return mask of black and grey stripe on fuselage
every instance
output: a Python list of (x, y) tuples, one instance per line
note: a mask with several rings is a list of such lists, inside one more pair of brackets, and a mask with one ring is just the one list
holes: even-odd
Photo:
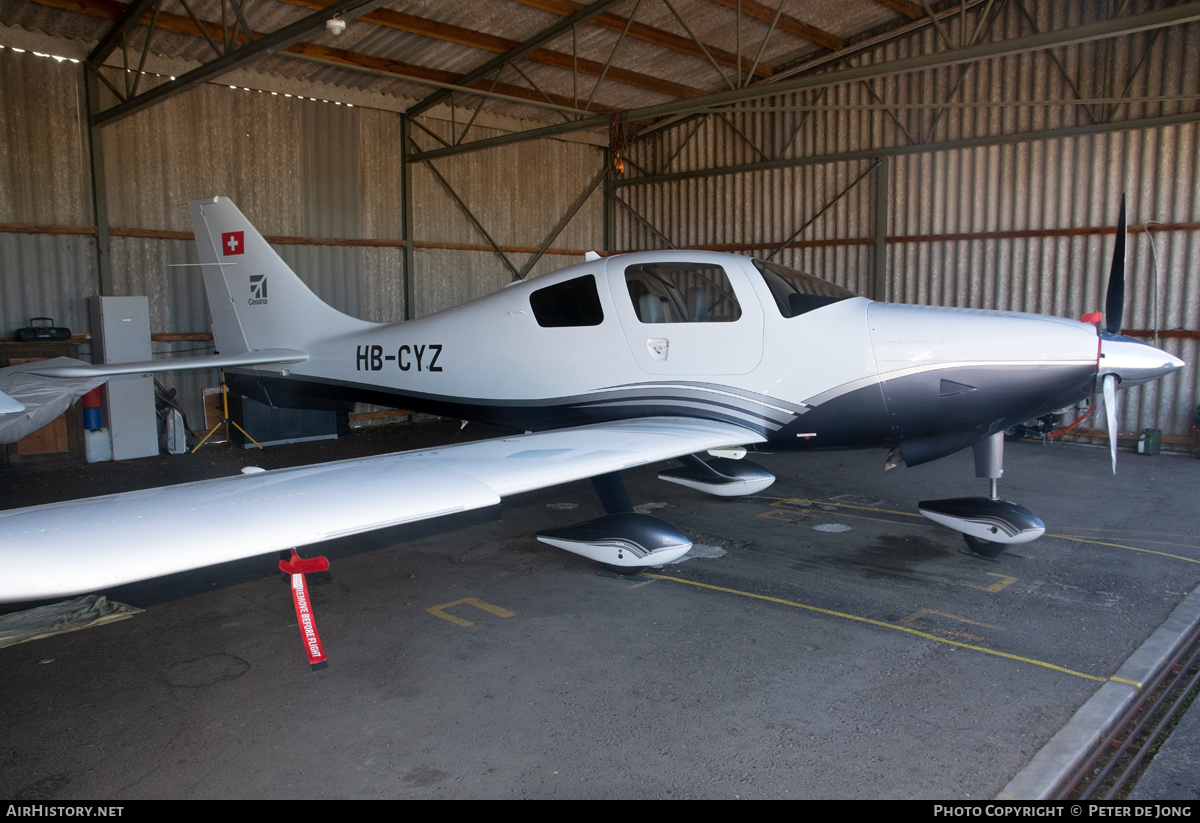
[(691, 381), (656, 381), (608, 387), (580, 395), (526, 400), (450, 397), (326, 379), (294, 380), (246, 374), (230, 374), (231, 387), (273, 405), (330, 408), (332, 403), (365, 402), (394, 406), (398, 403), (412, 410), (526, 430), (541, 430), (649, 416), (683, 416), (733, 423), (768, 438), (771, 447), (791, 450), (888, 447), (899, 443), (907, 465), (916, 465), (950, 454), (1019, 422), (1063, 408), (1088, 396), (1094, 388), (1095, 366), (1091, 363), (1044, 364), (1032, 370), (1028, 364), (988, 363), (930, 366), (889, 377), (874, 376), (830, 390), (799, 404), (726, 385)]
[(399, 405), (418, 411), (525, 430), (542, 430), (641, 417), (676, 416), (729, 422), (772, 439), (792, 423), (805, 408), (770, 397), (719, 384), (679, 381), (658, 381), (614, 386), (578, 395), (537, 399), (504, 399), (459, 397), (397, 389), (326, 378), (282, 378), (259, 374), (228, 372), (229, 387), (266, 404), (304, 408), (344, 408), (346, 403), (363, 402), (395, 407)]
[(972, 363), (931, 365), (854, 382), (806, 400), (810, 408), (783, 432), (800, 441), (793, 448), (851, 448), (899, 444), (906, 464), (917, 465), (951, 454), (1018, 423), (1068, 407), (1089, 396), (1094, 389), (1095, 366), (1094, 362), (1072, 361), (1054, 363)]

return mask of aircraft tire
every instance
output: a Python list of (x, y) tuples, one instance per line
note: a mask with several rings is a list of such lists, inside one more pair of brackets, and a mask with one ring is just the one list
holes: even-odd
[(1007, 545), (1003, 543), (999, 543), (975, 537), (967, 534), (963, 534), (963, 538), (971, 552), (975, 553), (983, 557), (991, 559), (996, 557), (1005, 551)]

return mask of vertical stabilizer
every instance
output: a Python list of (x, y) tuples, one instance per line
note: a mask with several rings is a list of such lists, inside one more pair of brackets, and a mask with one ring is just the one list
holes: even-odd
[(319, 299), (298, 277), (227, 197), (214, 197), (189, 202), (189, 206), (209, 304), (217, 350), (226, 355), (265, 349), (282, 348), (311, 351), (309, 344), (318, 337), (322, 339), (364, 331), (377, 325), (342, 314)]

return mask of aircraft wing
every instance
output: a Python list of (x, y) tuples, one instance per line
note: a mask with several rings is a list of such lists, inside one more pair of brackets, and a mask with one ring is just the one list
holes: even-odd
[(92, 389), (104, 383), (107, 378), (97, 375), (77, 375), (67, 380), (49, 380), (34, 373), (38, 367), (72, 369), (88, 365), (74, 358), (60, 357), (47, 360), (21, 364), (0, 369), (0, 444), (14, 443), (51, 422), (65, 411), (72, 403)]
[(264, 472), (0, 512), (0, 602), (29, 601), (77, 594), (410, 522), (497, 504), (503, 497), (706, 450), (765, 441), (760, 435), (733, 424), (682, 418), (659, 417), (605, 423), (394, 454)]

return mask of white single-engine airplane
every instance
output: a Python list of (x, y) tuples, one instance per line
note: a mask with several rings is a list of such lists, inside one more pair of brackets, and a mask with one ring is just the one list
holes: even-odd
[[(996, 497), (1004, 429), (1104, 393), (1115, 460), (1115, 388), (1152, 380), (1182, 367), (1182, 360), (1118, 333), (1123, 295), (1125, 222), (1122, 208), (1103, 331), (1083, 322), (1027, 314), (889, 304), (858, 297), (822, 280), (775, 264), (733, 255), (693, 251), (646, 252), (591, 259), (435, 315), (397, 324), (374, 324), (346, 316), (320, 301), (285, 264), (229, 199), (208, 198), (190, 204), (218, 354), (185, 360), (188, 367), (237, 367), (236, 388), (286, 406), (343, 396), (524, 429), (528, 434), (425, 450), (276, 471), (0, 512), (0, 603), (70, 595), (497, 503), (502, 496), (592, 477), (608, 515), (584, 524), (539, 534), (539, 539), (626, 571), (666, 563), (686, 553), (691, 541), (664, 521), (633, 512), (617, 472), (635, 466), (681, 457), (683, 465), (659, 477), (716, 495), (756, 494), (775, 478), (743, 457), (747, 445), (766, 444), (772, 449), (891, 447), (887, 465), (916, 465), (974, 446), (977, 476), (991, 480), (989, 496), (922, 502), (922, 513), (963, 533), (972, 549), (987, 556), (1040, 535), (1045, 527), (1029, 510)], [(41, 370), (45, 376), (77, 377), (180, 369), (176, 360)]]

